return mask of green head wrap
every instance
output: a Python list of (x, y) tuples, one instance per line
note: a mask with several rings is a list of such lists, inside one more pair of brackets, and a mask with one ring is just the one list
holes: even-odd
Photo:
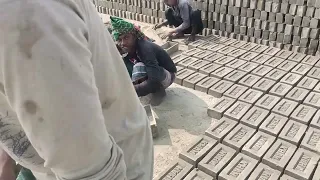
[(118, 40), (120, 36), (127, 33), (131, 33), (136, 34), (138, 39), (143, 38), (145, 38), (145, 35), (132, 23), (126, 21), (122, 19), (117, 17), (111, 16), (110, 19), (111, 19), (112, 29), (112, 34), (115, 40)]

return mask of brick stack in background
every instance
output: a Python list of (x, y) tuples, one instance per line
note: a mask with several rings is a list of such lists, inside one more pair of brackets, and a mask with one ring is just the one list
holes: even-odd
[[(320, 0), (191, 0), (191, 6), (195, 9), (201, 10), (201, 14), (204, 25), (203, 35), (215, 34), (236, 39), (279, 48), (307, 54), (311, 55), (320, 54), (319, 37)], [(166, 6), (159, 0), (114, 0), (110, 1), (104, 0), (100, 0), (96, 3), (99, 12), (134, 20), (150, 23), (155, 23), (162, 22), (165, 17), (165, 12)]]

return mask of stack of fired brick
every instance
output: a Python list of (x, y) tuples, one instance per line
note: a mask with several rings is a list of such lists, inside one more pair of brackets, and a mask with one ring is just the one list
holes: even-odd
[(169, 166), (165, 171), (154, 179), (159, 180), (188, 180), (195, 179), (210, 180), (214, 179), (231, 180), (320, 180), (320, 166), (319, 162), (320, 152), (320, 57), (312, 56), (249, 42), (240, 41), (224, 37), (211, 37), (189, 44), (189, 50), (177, 55), (172, 58), (178, 69), (175, 83), (207, 93), (217, 98), (208, 108), (208, 116), (218, 119), (205, 131), (204, 136), (197, 139), (179, 154), (179, 159)]
[[(165, 11), (168, 7), (162, 1), (158, 0), (98, 0), (94, 2), (97, 8), (98, 12), (105, 14), (111, 15), (138, 21), (155, 24), (161, 22), (165, 19)], [(197, 1), (193, 0), (195, 1), (191, 1), (191, 6), (195, 9), (201, 10), (201, 14), (203, 23), (205, 28), (203, 32), (209, 35), (209, 29), (206, 28), (208, 23), (208, 6), (207, 8), (208, 2), (206, 1)]]
[(245, 0), (210, 0), (209, 5), (208, 24), (208, 28), (213, 28), (214, 30), (213, 34), (218, 34), (229, 37), (261, 44), (313, 55), (319, 51), (319, 34), (320, 4), (319, 0)]

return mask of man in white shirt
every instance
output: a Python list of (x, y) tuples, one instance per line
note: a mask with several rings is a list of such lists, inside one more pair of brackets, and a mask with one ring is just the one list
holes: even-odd
[(9, 156), (23, 166), (31, 170), (38, 180), (54, 179), (75, 180), (120, 180), (127, 179), (148, 180), (152, 179), (153, 159), (152, 137), (147, 116), (139, 101), (122, 60), (109, 33), (105, 30), (104, 26), (91, 1), (86, 0), (0, 0), (0, 138), (0, 146), (7, 152)]

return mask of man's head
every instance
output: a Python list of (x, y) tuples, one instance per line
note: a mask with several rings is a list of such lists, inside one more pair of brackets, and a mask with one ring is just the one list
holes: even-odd
[(120, 18), (114, 17), (110, 17), (112, 26), (112, 32), (113, 36), (117, 43), (124, 51), (129, 52), (131, 52), (136, 49), (135, 48), (136, 40), (142, 38), (146, 37), (145, 36), (140, 30), (131, 23), (124, 20)]
[(135, 34), (133, 33), (126, 33), (121, 35), (120, 35), (117, 41), (117, 44), (121, 47), (123, 51), (128, 52), (133, 52), (135, 50), (135, 46), (137, 38)]
[(178, 4), (178, 0), (164, 0), (164, 2), (166, 5), (171, 7), (177, 5)]

